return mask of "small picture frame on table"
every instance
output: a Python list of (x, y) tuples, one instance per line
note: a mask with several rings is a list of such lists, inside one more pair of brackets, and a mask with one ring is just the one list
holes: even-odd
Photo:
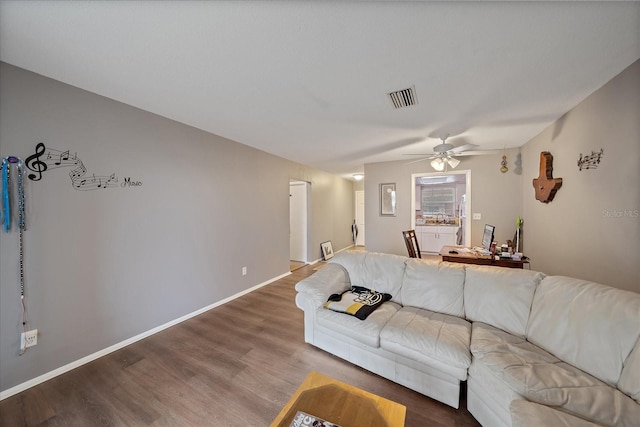
[(328, 241), (321, 243), (321, 248), (323, 257), (325, 261), (329, 260), (330, 259), (334, 256), (334, 254), (331, 241)]

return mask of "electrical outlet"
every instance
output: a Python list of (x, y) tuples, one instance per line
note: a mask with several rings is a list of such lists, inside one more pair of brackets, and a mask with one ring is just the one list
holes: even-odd
[(37, 345), (38, 330), (34, 329), (26, 332), (21, 333), (21, 343), (20, 348), (24, 350), (24, 349)]
[(245, 266), (246, 267), (242, 267), (242, 276), (245, 276), (247, 273), (247, 267)]
[(482, 216), (481, 213), (473, 213), (473, 220), (481, 220)]

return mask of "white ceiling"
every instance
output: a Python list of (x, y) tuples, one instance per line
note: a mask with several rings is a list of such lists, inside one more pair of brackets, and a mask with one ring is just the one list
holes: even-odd
[[(450, 142), (478, 144), (478, 150), (520, 146), (640, 57), (640, 2), (340, 2), (328, 1), (158, 2), (126, 1), (46, 2), (4, 1), (0, 4), (0, 60), (319, 169), (349, 177), (370, 162), (406, 159), (405, 153), (430, 153), (441, 135), (452, 134)], [(385, 94), (415, 85), (419, 105), (395, 110)]]

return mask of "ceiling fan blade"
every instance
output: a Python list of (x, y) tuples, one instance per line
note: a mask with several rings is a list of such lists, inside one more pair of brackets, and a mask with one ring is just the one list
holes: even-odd
[(464, 151), (459, 153), (455, 153), (455, 156), (463, 156), (482, 155), (486, 155), (495, 154), (501, 151), (499, 150), (478, 150), (476, 151), (473, 150), (469, 151)]
[(468, 143), (456, 147), (451, 150), (449, 150), (453, 153), (458, 153), (466, 151), (471, 150), (475, 147), (477, 147), (477, 145)]
[(409, 156), (433, 156), (433, 154), (431, 153), (407, 153), (402, 155)]
[(433, 157), (423, 157), (423, 158), (407, 162), (406, 164), (411, 164), (427, 160), (431, 159)]

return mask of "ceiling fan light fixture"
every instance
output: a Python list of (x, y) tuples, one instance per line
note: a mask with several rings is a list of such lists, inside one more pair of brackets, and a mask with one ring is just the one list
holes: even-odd
[(436, 158), (430, 162), (431, 166), (437, 171), (443, 171), (445, 166), (445, 165), (444, 161), (440, 158)]
[(460, 164), (460, 160), (456, 159), (457, 158), (450, 157), (447, 161), (448, 163), (451, 168), (455, 168)]

